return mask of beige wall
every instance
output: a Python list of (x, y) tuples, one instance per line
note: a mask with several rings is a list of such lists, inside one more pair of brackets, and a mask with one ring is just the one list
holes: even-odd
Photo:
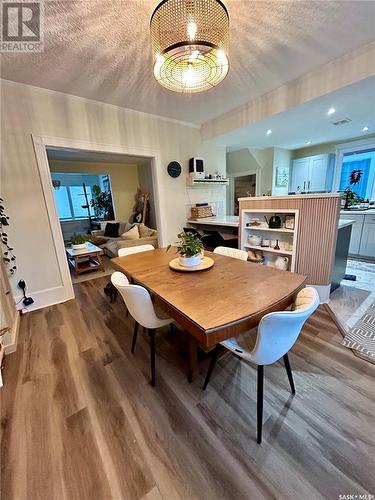
[[(171, 242), (175, 241), (175, 236), (186, 221), (186, 208), (189, 202), (186, 186), (189, 157), (204, 155), (208, 172), (218, 169), (225, 172), (226, 149), (202, 143), (199, 129), (191, 125), (72, 96), (2, 80), (1, 85), (1, 170), (2, 190), (12, 222), (8, 231), (17, 256), (18, 272), (12, 283), (17, 296), (16, 282), (23, 277), (28, 285), (28, 293), (34, 296), (36, 308), (48, 304), (49, 291), (62, 286), (62, 281), (57, 263), (57, 257), (42, 190), (31, 134), (93, 142), (99, 144), (159, 150), (161, 160), (160, 171), (163, 217), (167, 239)], [(185, 172), (177, 179), (169, 178), (165, 167), (172, 160), (179, 160)]]
[(365, 135), (344, 140), (327, 143), (320, 144), (298, 149), (292, 151), (292, 158), (294, 159), (321, 154), (332, 153), (336, 153), (336, 149), (335, 149), (337, 145), (342, 144), (353, 142), (359, 140), (375, 138), (375, 134), (368, 134), (370, 135)]
[(227, 154), (227, 174), (230, 176), (241, 174), (245, 175), (256, 172), (260, 172), (260, 190), (259, 195), (265, 194), (269, 190), (271, 190), (273, 173), (273, 148), (262, 149), (256, 149), (247, 148), (232, 152)]
[(127, 164), (109, 163), (78, 162), (49, 160), (51, 172), (67, 173), (108, 174), (110, 177), (114, 204), (115, 208), (116, 218), (120, 220), (128, 221), (134, 205), (134, 196), (139, 186), (138, 167), (136, 164), (131, 165)]

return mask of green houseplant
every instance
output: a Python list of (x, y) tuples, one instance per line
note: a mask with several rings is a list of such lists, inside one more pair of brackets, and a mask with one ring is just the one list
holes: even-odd
[(78, 234), (75, 233), (71, 238), (72, 248), (75, 250), (83, 249), (86, 248), (86, 243), (88, 240), (88, 235)]
[(94, 209), (95, 215), (98, 219), (109, 220), (114, 218), (114, 216), (111, 193), (106, 191), (102, 191), (99, 185), (92, 185), (92, 191), (93, 197), (90, 203), (93, 209)]
[[(188, 232), (182, 232), (177, 235), (178, 241), (176, 244), (176, 250), (180, 255), (179, 261), (182, 266), (187, 267), (192, 267), (200, 264), (204, 248), (202, 241), (198, 236), (192, 233)], [(173, 245), (168, 245), (167, 252), (171, 247)]]

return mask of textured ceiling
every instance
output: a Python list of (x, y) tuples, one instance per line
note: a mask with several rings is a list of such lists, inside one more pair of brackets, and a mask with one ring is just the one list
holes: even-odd
[(303, 1), (257, 1), (223, 0), (229, 10), (231, 26), (230, 71), (225, 81), (216, 88), (202, 94), (194, 95), (176, 94), (160, 87), (153, 78), (149, 33), (149, 19), (157, 2), (140, 0), (45, 0), (45, 52), (40, 54), (3, 54), (1, 74), (3, 78), (93, 99), (125, 107), (200, 124), (275, 88), (292, 79), (375, 39), (375, 1)]

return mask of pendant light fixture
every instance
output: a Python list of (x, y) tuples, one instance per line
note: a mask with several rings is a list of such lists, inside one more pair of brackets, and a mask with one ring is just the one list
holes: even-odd
[(220, 0), (162, 0), (152, 14), (150, 25), (154, 70), (154, 76), (161, 85), (173, 91), (187, 93), (201, 92), (210, 89), (218, 84), (226, 77), (229, 67), (228, 57), (229, 39), (229, 16), (226, 8)]

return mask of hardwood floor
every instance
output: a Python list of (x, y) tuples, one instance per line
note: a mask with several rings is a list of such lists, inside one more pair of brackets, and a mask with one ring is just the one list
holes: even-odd
[(291, 396), (284, 367), (279, 363), (265, 368), (265, 392), (263, 445), (256, 444), (256, 369), (227, 354), (219, 360), (207, 390), (202, 392), (203, 376), (191, 384), (187, 382), (183, 349), (168, 328), (157, 335), (157, 386), (153, 389), (149, 383), (148, 341), (141, 333), (134, 356), (130, 354), (133, 320), (125, 316), (120, 297), (115, 304), (110, 304), (102, 291), (108, 277), (75, 285), (76, 300), (34, 312), (22, 318), (18, 351), (7, 358), (4, 372), (5, 386), (1, 391), (1, 497), (8, 500), (39, 499), (149, 499), (287, 499), (336, 499), (341, 494), (375, 493), (375, 450), (374, 441), (375, 419), (374, 365), (358, 358), (339, 344), (341, 336), (324, 308), (319, 309), (308, 323), (290, 355), (297, 391), (296, 397)]

